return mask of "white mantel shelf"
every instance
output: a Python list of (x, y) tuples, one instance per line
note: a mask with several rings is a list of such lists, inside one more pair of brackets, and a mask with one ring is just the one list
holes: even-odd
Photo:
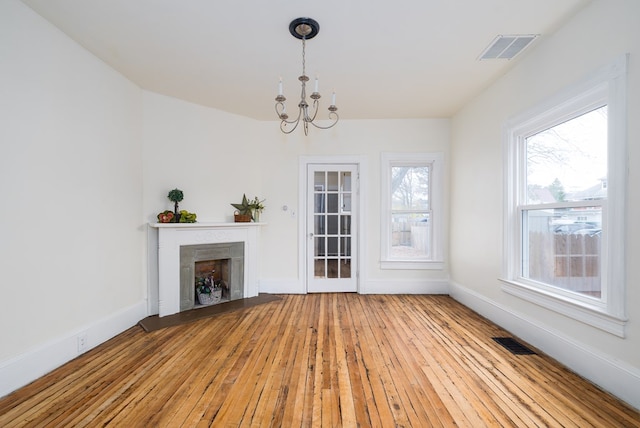
[(259, 243), (260, 227), (267, 223), (241, 222), (197, 222), (195, 223), (149, 223), (149, 227), (155, 231), (157, 245), (155, 249), (150, 248), (151, 261), (156, 267), (157, 276), (150, 281), (150, 315), (157, 310), (160, 317), (174, 314), (180, 312), (180, 246), (221, 243), (244, 242), (244, 283), (243, 298), (258, 296), (259, 290), (258, 270), (259, 264)]
[(149, 223), (150, 227), (161, 229), (159, 228), (222, 228), (245, 227), (262, 226), (267, 224), (260, 221), (260, 223), (252, 222), (197, 222), (193, 223)]

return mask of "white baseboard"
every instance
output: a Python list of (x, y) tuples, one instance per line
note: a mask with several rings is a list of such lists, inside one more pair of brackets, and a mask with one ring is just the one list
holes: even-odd
[(376, 279), (374, 280), (365, 280), (360, 286), (360, 293), (363, 294), (449, 294), (449, 284), (448, 280), (429, 280), (425, 279), (419, 280), (382, 280)]
[(539, 320), (532, 320), (484, 296), (458, 284), (450, 282), (450, 294), (452, 298), (494, 322), (568, 367), (575, 372), (606, 390), (637, 409), (640, 409), (640, 369), (618, 360), (599, 349), (592, 348), (566, 335), (550, 326), (541, 324)]
[(270, 279), (266, 280), (260, 280), (259, 287), (259, 293), (278, 294), (306, 294), (306, 290), (304, 286), (303, 282), (296, 279)]
[[(449, 288), (447, 280), (366, 280), (361, 283), (359, 293), (362, 294), (448, 294)], [(260, 280), (260, 293), (279, 294), (306, 294), (303, 281), (299, 281), (295, 279), (277, 280), (268, 279), (270, 280)]]
[[(31, 351), (0, 363), (0, 398), (48, 373), (80, 355), (117, 335), (136, 324), (147, 315), (147, 304), (145, 300), (134, 305), (84, 327), (76, 330), (65, 336), (48, 342)], [(85, 335), (86, 341), (86, 348), (79, 353), (78, 340), (79, 335)]]

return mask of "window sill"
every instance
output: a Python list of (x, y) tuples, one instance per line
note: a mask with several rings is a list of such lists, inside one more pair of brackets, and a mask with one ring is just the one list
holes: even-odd
[(517, 297), (584, 323), (602, 330), (619, 337), (625, 338), (625, 330), (626, 320), (604, 312), (602, 308), (581, 301), (573, 300), (549, 293), (527, 284), (505, 279), (499, 279), (504, 283), (502, 290)]
[(440, 261), (420, 261), (398, 260), (384, 260), (380, 262), (380, 268), (384, 270), (440, 270), (444, 269), (444, 262)]

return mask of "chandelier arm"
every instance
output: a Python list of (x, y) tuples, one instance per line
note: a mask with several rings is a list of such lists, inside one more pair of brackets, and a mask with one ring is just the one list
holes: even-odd
[(306, 122), (310, 122), (314, 119), (309, 116), (309, 106), (307, 105), (303, 106), (305, 107), (301, 107), (301, 109), (303, 112), (302, 117), (305, 123)]
[[(280, 130), (285, 134), (291, 134), (297, 127), (300, 122), (298, 121), (292, 122), (288, 122), (284, 120), (282, 120), (280, 124)], [(287, 124), (293, 124), (294, 122), (295, 124), (290, 130), (286, 130), (286, 128), (285, 128)]]
[(306, 116), (310, 119), (308, 121), (312, 123), (315, 119), (317, 115), (319, 108), (319, 103), (318, 99), (314, 99), (313, 102), (313, 115), (312, 117)]
[[(290, 120), (282, 119), (280, 124), (280, 128), (283, 133), (288, 134), (292, 133), (298, 126), (301, 120), (302, 113), (302, 109), (300, 107), (297, 118), (294, 120)], [(294, 124), (294, 125), (291, 129), (287, 131), (285, 127), (286, 127), (287, 124)]]
[(310, 122), (311, 124), (317, 128), (322, 129), (327, 129), (331, 128), (337, 124), (339, 120), (339, 118), (338, 114), (334, 112), (330, 112), (328, 116), (329, 116), (329, 120), (330, 118), (334, 122), (327, 126), (323, 126), (319, 125), (314, 122)]
[[(285, 107), (283, 103), (284, 102), (277, 102), (275, 105), (275, 110), (278, 117), (281, 118), (282, 116), (282, 114), (286, 114), (285, 111)], [(282, 107), (281, 108), (279, 111), (278, 107)]]
[(297, 123), (300, 121), (302, 112), (299, 109), (298, 115), (295, 119), (291, 120), (287, 120), (288, 118), (288, 117), (284, 119), (281, 118), (281, 121), (287, 124), (292, 124)]

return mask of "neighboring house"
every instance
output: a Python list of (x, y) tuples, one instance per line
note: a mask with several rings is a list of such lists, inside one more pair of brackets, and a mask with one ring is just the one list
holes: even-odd
[(606, 198), (607, 194), (607, 179), (602, 179), (600, 184), (595, 185), (587, 189), (579, 191), (571, 192), (567, 193), (567, 200), (595, 200), (599, 199)]

